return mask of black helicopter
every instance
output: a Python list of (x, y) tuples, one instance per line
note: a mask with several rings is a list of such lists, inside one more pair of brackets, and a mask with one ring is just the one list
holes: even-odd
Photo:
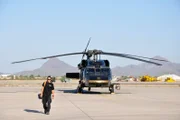
[[(167, 62), (169, 61), (152, 58), (141, 56), (128, 54), (120, 53), (116, 53), (106, 52), (99, 50), (93, 49), (95, 50), (87, 50), (88, 47), (91, 40), (91, 38), (90, 38), (84, 51), (82, 52), (78, 52), (63, 54), (51, 56), (43, 57), (32, 59), (20, 61), (12, 62), (12, 64), (25, 62), (35, 60), (42, 59), (46, 59), (58, 57), (74, 55), (80, 55), (81, 53), (82, 57), (81, 61), (78, 65), (78, 67), (80, 71), (79, 73), (66, 73), (66, 77), (69, 78), (78, 78), (79, 80), (79, 85), (78, 83), (77, 92), (81, 94), (84, 87), (88, 87), (89, 92), (91, 89), (91, 87), (108, 87), (110, 92), (110, 93), (114, 93), (114, 87), (116, 84), (116, 89), (120, 89), (119, 84), (112, 83), (112, 73), (110, 67), (110, 62), (107, 60), (105, 60), (101, 59), (101, 55), (108, 55), (113, 56), (122, 57), (148, 63), (160, 66), (163, 64), (161, 64), (153, 61), (162, 61)], [(84, 57), (85, 56), (88, 58), (84, 59)]]

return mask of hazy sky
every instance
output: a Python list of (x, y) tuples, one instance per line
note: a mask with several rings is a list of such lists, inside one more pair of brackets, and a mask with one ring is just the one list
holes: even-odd
[[(171, 61), (180, 63), (180, 56), (179, 52), (180, 40), (180, 4), (179, 0), (145, 0), (120, 0), (63, 0), (0, 0), (0, 53), (1, 57), (0, 62), (0, 72), (6, 72), (10, 73), (25, 70), (32, 70), (41, 66), (46, 60), (41, 60), (12, 65), (11, 62), (20, 60), (64, 53), (83, 51), (89, 38), (92, 37), (92, 40), (88, 49), (100, 49), (104, 51), (135, 54), (152, 57), (159, 55), (166, 58)], [(124, 66), (130, 64), (137, 64), (142, 63), (136, 61), (123, 58), (104, 56), (102, 57), (111, 61), (111, 67), (118, 66)], [(58, 59), (76, 67), (79, 61), (80, 63), (81, 56), (74, 56), (62, 57)]]

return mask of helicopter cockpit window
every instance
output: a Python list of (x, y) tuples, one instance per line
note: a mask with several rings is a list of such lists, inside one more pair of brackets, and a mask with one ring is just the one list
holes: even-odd
[(111, 71), (108, 69), (104, 69), (106, 68), (100, 70), (103, 72), (107, 72), (107, 73)]
[(95, 61), (97, 62), (93, 61), (89, 61), (89, 66), (105, 66), (105, 63), (102, 61)]
[(96, 69), (97, 74), (98, 73), (102, 71), (100, 69)]
[(103, 68), (102, 70), (101, 68), (101, 72), (104, 74), (108, 74), (109, 76), (110, 72), (110, 69)]
[(94, 73), (96, 71), (92, 68), (90, 68), (85, 71), (88, 73)]
[(95, 74), (93, 75), (98, 74), (103, 74), (101, 75), (106, 74), (110, 74), (110, 69), (104, 68), (94, 68), (96, 69), (92, 68), (88, 68), (86, 71), (87, 74)]

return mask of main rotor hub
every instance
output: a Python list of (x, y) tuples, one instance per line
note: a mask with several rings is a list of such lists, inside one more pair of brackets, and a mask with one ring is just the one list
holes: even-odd
[(97, 55), (102, 53), (102, 51), (100, 50), (95, 49), (93, 50), (88, 50), (87, 52), (87, 56), (90, 57), (93, 55)]

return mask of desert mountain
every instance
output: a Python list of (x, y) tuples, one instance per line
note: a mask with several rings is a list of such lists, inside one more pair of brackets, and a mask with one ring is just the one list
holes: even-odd
[(77, 72), (78, 70), (77, 68), (69, 65), (62, 61), (57, 58), (52, 58), (54, 59), (50, 59), (46, 62), (39, 68), (32, 71), (25, 71), (17, 73), (16, 75), (32, 75), (30, 74), (34, 75), (49, 76), (47, 75), (57, 76), (61, 76), (66, 74), (66, 72)]
[[(159, 76), (165, 74), (175, 74), (180, 75), (180, 64), (176, 63), (168, 62), (157, 62), (163, 64), (162, 66), (158, 66), (151, 64), (147, 63), (143, 63), (138, 65), (130, 65), (123, 67), (116, 67), (112, 69), (113, 75), (128, 75), (137, 76), (146, 75)], [(164, 58), (159, 56), (157, 56), (153, 58), (159, 59), (168, 60)]]

